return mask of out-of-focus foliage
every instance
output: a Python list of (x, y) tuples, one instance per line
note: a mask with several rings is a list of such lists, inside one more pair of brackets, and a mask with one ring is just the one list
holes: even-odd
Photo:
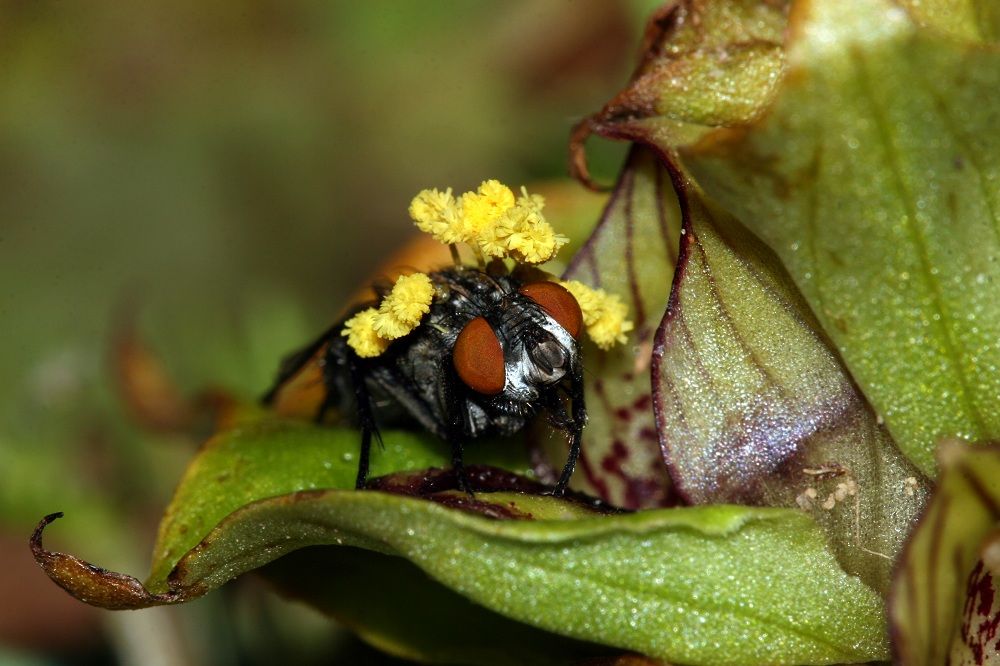
[[(896, 657), (903, 663), (914, 666), (948, 663), (981, 665), (996, 652), (996, 624), (986, 617), (992, 610), (992, 588), (997, 562), (997, 522), (1000, 517), (1000, 448), (995, 444), (975, 449), (956, 440), (941, 445), (939, 459), (941, 470), (937, 491), (905, 550), (894, 585), (890, 608)], [(982, 561), (973, 573), (973, 567), (980, 558), (989, 559), (985, 573)], [(980, 648), (978, 652), (960, 647), (965, 641)], [(980, 600), (978, 583), (988, 592)]]
[[(490, 176), (518, 183), (563, 176), (565, 138), (574, 119), (566, 110), (592, 107), (626, 71), (649, 1), (617, 6), (592, 1), (567, 14), (561, 2), (394, 2), (390, 4), (310, 1), (63, 3), (0, 2), (0, 319), (0, 557), (11, 564), (0, 573), (0, 587), (14, 613), (0, 613), (0, 645), (48, 645), (49, 652), (102, 643), (99, 622), (39, 576), (24, 548), (23, 535), (40, 514), (63, 508), (76, 516), (54, 539), (118, 569), (141, 569), (155, 522), (195, 441), (180, 437), (141, 435), (130, 425), (110, 387), (106, 358), (115, 327), (129, 312), (185, 391), (218, 382), (251, 398), (265, 388), (280, 356), (331, 322), (350, 295), (410, 233), (405, 206), (415, 190), (445, 183), (469, 187)], [(163, 656), (192, 664), (251, 659), (240, 647), (255, 620), (224, 621), (211, 600), (188, 611), (105, 618), (120, 658), (130, 659), (129, 637), (146, 622), (187, 645)], [(231, 640), (202, 641), (198, 636), (207, 627)], [(624, 152), (607, 152), (606, 173)]]

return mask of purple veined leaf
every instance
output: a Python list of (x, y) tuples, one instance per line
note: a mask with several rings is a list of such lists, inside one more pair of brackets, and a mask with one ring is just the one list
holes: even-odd
[(905, 454), (927, 473), (934, 474), (934, 444), (945, 435), (976, 441), (1000, 437), (1000, 317), (996, 286), (1000, 280), (1000, 133), (996, 132), (1000, 58), (995, 46), (944, 36), (885, 0), (853, 0), (849, 3), (812, 0), (793, 14), (786, 79), (769, 114), (744, 131), (686, 149), (684, 162), (706, 190), (774, 248), (821, 321), (853, 375)]
[(883, 594), (888, 590), (892, 564), (925, 500), (927, 480), (902, 456), (828, 345), (810, 311), (773, 254), (729, 216), (708, 206), (696, 185), (677, 176), (684, 223), (680, 258), (668, 310), (658, 331), (653, 356), (654, 404), (661, 441), (675, 487), (682, 498), (694, 504), (732, 503), (803, 508), (825, 529), (843, 567)]
[[(679, 220), (675, 197), (664, 169), (650, 149), (634, 147), (594, 232), (573, 259), (563, 277), (568, 280), (577, 280), (620, 296), (629, 308), (629, 317), (636, 323), (627, 343), (605, 352), (586, 341), (584, 355), (588, 425), (584, 432), (583, 450), (573, 485), (616, 505), (634, 509), (668, 505), (674, 500), (660, 450), (651, 405), (650, 364), (653, 334), (667, 302), (679, 236)], [(565, 444), (555, 435), (543, 441), (550, 463), (565, 458)]]
[(897, 662), (905, 666), (997, 663), (1000, 654), (996, 589), (997, 571), (1000, 565), (1000, 444), (971, 446), (957, 440), (945, 440), (938, 448), (939, 477), (937, 486), (925, 511), (907, 543), (894, 579), (889, 608), (893, 649)]

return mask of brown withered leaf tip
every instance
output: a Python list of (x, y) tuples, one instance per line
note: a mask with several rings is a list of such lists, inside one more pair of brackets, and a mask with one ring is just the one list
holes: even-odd
[(62, 511), (44, 516), (36, 527), (30, 540), (30, 546), (35, 560), (47, 575), (57, 584), (77, 599), (91, 605), (111, 610), (131, 610), (183, 601), (182, 595), (169, 593), (160, 595), (151, 594), (138, 579), (127, 575), (109, 571), (67, 554), (45, 550), (42, 541), (42, 534), (48, 524), (63, 516)]

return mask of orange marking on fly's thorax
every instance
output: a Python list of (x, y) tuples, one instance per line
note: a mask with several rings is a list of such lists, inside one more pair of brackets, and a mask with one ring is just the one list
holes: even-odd
[(523, 286), (519, 292), (539, 305), (568, 332), (575, 338), (579, 336), (583, 325), (583, 317), (579, 304), (569, 291), (557, 283), (551, 282), (536, 282)]
[(486, 320), (480, 316), (468, 323), (457, 338), (453, 353), (454, 366), (461, 380), (472, 390), (485, 395), (495, 395), (503, 390), (505, 383), (505, 372), (503, 352), (499, 340)]

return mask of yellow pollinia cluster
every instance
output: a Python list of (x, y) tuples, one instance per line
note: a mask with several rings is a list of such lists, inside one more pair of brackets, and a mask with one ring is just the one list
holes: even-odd
[[(432, 189), (422, 191), (410, 202), (409, 213), (419, 228), (445, 244), (465, 243), (473, 247), (481, 259), (510, 259), (520, 263), (537, 264), (551, 260), (568, 239), (555, 233), (542, 214), (544, 201), (541, 196), (529, 194), (523, 187), (519, 197), (508, 187), (495, 180), (486, 180), (474, 191), (455, 197), (450, 189), (443, 191)], [(417, 273), (398, 278), (392, 289), (377, 306), (358, 312), (346, 322), (342, 332), (348, 344), (361, 357), (369, 358), (381, 355), (391, 342), (412, 332), (428, 312), (436, 290), (428, 274)], [(576, 281), (561, 282), (579, 303), (589, 337), (604, 350), (625, 341), (634, 324), (627, 319), (627, 307), (619, 297)]]
[(483, 181), (475, 192), (467, 192), (456, 198), (450, 189), (443, 192), (433, 189), (421, 191), (411, 202), (409, 212), (417, 227), (445, 244), (465, 243), (475, 248), (486, 258), (511, 258), (521, 263), (538, 264), (552, 259), (568, 239), (556, 233), (543, 216), (544, 199), (538, 195), (530, 195), (523, 187), (518, 198), (510, 188), (496, 180)]
[(633, 322), (627, 319), (628, 308), (618, 295), (606, 293), (603, 289), (594, 289), (578, 281), (560, 282), (573, 296), (579, 304), (588, 335), (599, 348), (606, 350), (618, 343), (624, 344), (627, 340), (627, 333), (634, 328)]
[(372, 307), (357, 313), (345, 323), (342, 335), (348, 338), (348, 345), (361, 357), (368, 358), (375, 357), (383, 353), (390, 342), (411, 332), (428, 312), (435, 293), (434, 287), (428, 275), (420, 273), (398, 277), (390, 293), (383, 299), (378, 308)]

